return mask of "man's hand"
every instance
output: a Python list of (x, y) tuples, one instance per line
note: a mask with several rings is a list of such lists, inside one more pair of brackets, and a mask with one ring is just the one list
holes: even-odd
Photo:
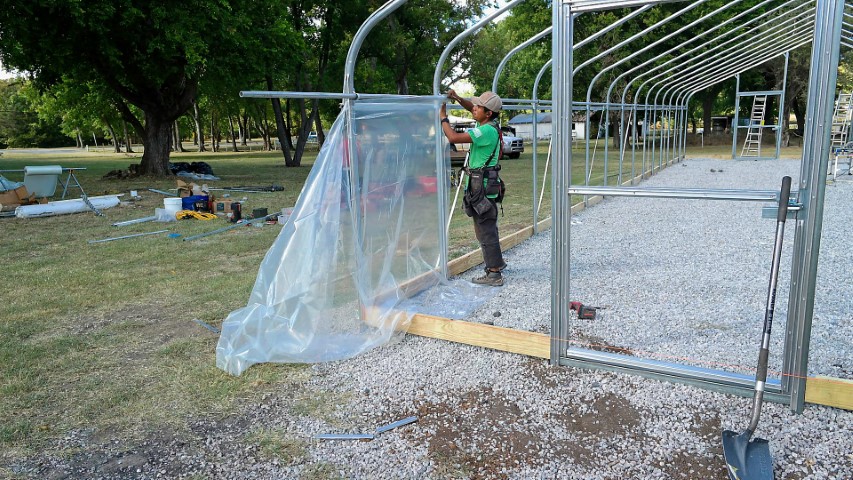
[(443, 103), (440, 108), (440, 119), (446, 118), (447, 117), (446, 108), (446, 104)]
[(447, 97), (455, 101), (459, 101), (459, 97), (455, 90), (452, 89), (447, 92)]

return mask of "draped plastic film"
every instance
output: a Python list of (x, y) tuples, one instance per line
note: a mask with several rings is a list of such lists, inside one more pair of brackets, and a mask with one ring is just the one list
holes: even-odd
[(231, 313), (224, 322), (217, 350), (217, 367), (237, 376), (256, 362), (320, 362), (348, 358), (401, 337), (412, 318), (406, 310), (429, 308), (434, 299), (448, 300), (441, 310), (463, 315), (483, 302), (490, 291), (442, 281), (438, 271), (440, 223), (436, 182), (447, 175), (437, 175), (435, 148), (436, 103), (429, 101), (399, 103), (358, 101), (353, 103), (354, 162), (349, 162), (345, 111), (334, 124), (287, 222), (263, 261), (247, 306)]

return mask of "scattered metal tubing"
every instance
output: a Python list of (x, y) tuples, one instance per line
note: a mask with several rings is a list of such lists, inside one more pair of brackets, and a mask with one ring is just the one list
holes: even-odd
[(252, 225), (256, 223), (260, 223), (278, 216), (278, 212), (267, 216), (243, 222), (243, 221), (231, 225), (207, 232), (202, 233), (183, 238), (182, 240), (186, 242), (228, 231), (239, 227)]
[(317, 434), (314, 438), (322, 440), (372, 440), (375, 438), (373, 434)]
[(136, 219), (113, 223), (112, 226), (118, 227), (142, 223), (155, 220), (158, 217), (154, 216), (145, 217)]
[(377, 428), (375, 432), (377, 435), (390, 430), (396, 428), (410, 424), (416, 422), (419, 418), (415, 416), (411, 416), (400, 420), (384, 426)]
[(167, 232), (170, 230), (165, 229), (163, 230), (127, 235), (123, 236), (108, 238), (96, 240), (89, 240), (88, 243), (91, 244), (108, 242), (123, 239), (133, 238), (138, 237), (158, 234)]
[(170, 197), (174, 197), (178, 196), (175, 193), (171, 192), (164, 191), (156, 189), (149, 188), (148, 191), (161, 194)]
[(221, 332), (221, 330), (199, 319), (193, 319), (194, 322), (206, 329), (216, 334), (222, 333)]

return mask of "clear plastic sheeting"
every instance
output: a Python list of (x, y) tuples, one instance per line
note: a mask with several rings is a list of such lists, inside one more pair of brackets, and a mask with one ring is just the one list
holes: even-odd
[[(224, 322), (217, 350), (217, 367), (237, 376), (253, 364), (265, 362), (302, 363), (345, 359), (402, 337), (411, 319), (413, 303), (403, 304), (410, 297), (428, 295), (428, 289), (438, 286), (444, 291), (434, 301), (465, 295), (472, 309), (482, 302), (471, 292), (491, 293), (479, 288), (452, 293), (454, 283), (444, 282), (437, 267), (440, 257), (439, 232), (441, 228), (437, 182), (446, 180), (449, 161), (445, 150), (439, 175), (436, 160), (436, 102), (407, 99), (406, 103), (354, 101), (351, 116), (354, 146), (347, 141), (348, 117), (345, 109), (333, 126), (291, 214), (262, 263), (247, 306), (231, 313)], [(461, 301), (453, 312), (464, 314)]]

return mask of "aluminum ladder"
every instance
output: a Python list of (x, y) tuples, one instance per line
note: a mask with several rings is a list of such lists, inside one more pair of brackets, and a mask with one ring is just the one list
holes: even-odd
[(828, 181), (834, 181), (839, 171), (839, 157), (844, 157), (847, 161), (847, 174), (853, 173), (853, 152), (848, 146), (848, 141), (851, 122), (853, 118), (853, 94), (841, 92), (838, 94), (832, 119), (831, 133), (830, 164), (828, 171), (829, 178)]
[(749, 126), (741, 153), (740, 157), (759, 157), (761, 150), (761, 143), (767, 102), (767, 95), (756, 95), (754, 98), (751, 116)]
[(851, 101), (853, 101), (853, 94), (840, 92), (836, 101), (832, 124), (831, 148), (841, 148), (846, 146), (848, 138), (851, 121), (851, 114), (853, 114), (853, 108), (851, 108)]

